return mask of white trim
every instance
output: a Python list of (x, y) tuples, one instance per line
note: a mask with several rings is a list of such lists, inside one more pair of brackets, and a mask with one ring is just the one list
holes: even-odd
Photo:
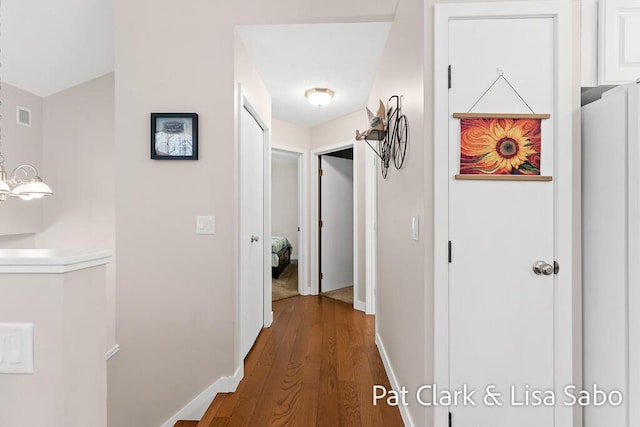
[(365, 153), (364, 157), (365, 193), (365, 296), (365, 314), (374, 315), (376, 311), (376, 301), (375, 297), (376, 293), (377, 273), (377, 234), (376, 230), (377, 218), (377, 157), (373, 150), (364, 146)]
[[(557, 118), (556, 136), (555, 205), (556, 218), (555, 245), (556, 260), (564, 267), (559, 275), (555, 276), (555, 324), (554, 387), (558, 390), (569, 384), (581, 384), (581, 378), (574, 377), (574, 362), (580, 359), (579, 349), (574, 349), (573, 322), (573, 289), (574, 285), (573, 256), (573, 194), (574, 174), (573, 167), (572, 54), (572, 14), (571, 1), (554, 1), (524, 2), (450, 4), (439, 4), (435, 6), (434, 28), (434, 141), (439, 142), (434, 144), (434, 302), (434, 381), (442, 389), (449, 389), (448, 336), (448, 263), (446, 247), (448, 240), (448, 145), (441, 143), (449, 140), (447, 72), (449, 52), (449, 21), (461, 19), (542, 17), (555, 18), (556, 50), (555, 54), (556, 66), (554, 114)], [(572, 427), (577, 418), (574, 408), (557, 405), (554, 411), (554, 427)], [(434, 407), (434, 425), (446, 425), (449, 410), (445, 407)], [(430, 47), (426, 47), (425, 55), (429, 55)], [(430, 12), (425, 9), (425, 19)]]
[(357, 311), (365, 312), (365, 314), (369, 314), (367, 313), (366, 312), (366, 303), (363, 301), (357, 300), (354, 296), (354, 303), (353, 305), (354, 309), (359, 310)]
[(353, 201), (352, 205), (353, 213), (353, 232), (352, 234), (353, 242), (353, 305), (354, 309), (359, 310), (357, 304), (357, 297), (360, 293), (360, 276), (359, 272), (360, 252), (359, 254), (360, 246), (358, 235), (359, 226), (358, 203), (360, 191), (359, 174), (358, 162), (359, 158), (355, 144), (352, 145), (353, 159)]
[(74, 250), (56, 249), (52, 250), (48, 249), (4, 249), (0, 251), (0, 274), (61, 274), (106, 264), (110, 262), (113, 254), (112, 250)]
[(170, 418), (161, 425), (161, 427), (173, 427), (178, 420), (200, 420), (207, 410), (218, 393), (234, 392), (243, 377), (243, 368), (241, 365), (235, 372), (233, 376), (221, 377)]
[[(270, 131), (247, 97), (241, 84), (238, 84), (238, 115), (237, 119), (238, 153), (241, 142), (241, 132), (242, 110), (246, 109), (256, 121), (263, 130), (264, 135), (263, 152), (263, 230), (262, 242), (264, 254), (263, 267), (263, 327), (270, 327), (273, 319), (272, 303), (271, 258), (271, 239), (264, 236), (271, 236), (271, 208), (270, 204), (271, 182), (271, 150)], [(240, 290), (241, 264), (239, 261), (237, 265), (236, 304), (236, 347), (234, 353), (238, 356), (237, 369), (243, 368), (244, 358), (241, 352), (241, 294)], [(238, 217), (237, 229), (236, 231), (239, 243), (242, 225), (241, 217), (242, 207), (240, 203), (240, 197), (236, 198)], [(236, 178), (239, 188), (241, 181), (240, 168), (241, 160), (238, 154), (236, 173)], [(239, 258), (243, 257), (238, 247)]]
[[(377, 332), (375, 338), (375, 342), (379, 352), (384, 367), (392, 389), (398, 391), (401, 389), (392, 367), (381, 338)], [(415, 425), (408, 410), (408, 406), (398, 405), (399, 410), (404, 424), (406, 426), (412, 427)]]
[(106, 352), (106, 360), (108, 360), (110, 359), (121, 350), (118, 344), (116, 344)]
[[(354, 290), (354, 296), (358, 294), (359, 287), (358, 280), (358, 246), (357, 232), (359, 223), (358, 219), (357, 202), (359, 195), (359, 187), (357, 163), (358, 158), (354, 140), (351, 140), (334, 144), (311, 150), (311, 163), (313, 167), (317, 168), (319, 156), (325, 154), (350, 148), (353, 148), (353, 199), (354, 206), (353, 217), (354, 276), (353, 280)], [(311, 169), (317, 171), (311, 174), (310, 192), (311, 196), (311, 210), (310, 214), (311, 220), (310, 263), (310, 280), (311, 294), (316, 296), (319, 292), (319, 263), (318, 244), (319, 240), (318, 231), (319, 218), (318, 213), (318, 176), (317, 169)]]
[(308, 213), (309, 213), (308, 192), (308, 159), (309, 155), (307, 150), (277, 145), (272, 145), (271, 150), (273, 151), (293, 153), (298, 154), (298, 223), (300, 227), (298, 246), (298, 293), (301, 295), (310, 295), (309, 272), (309, 257), (307, 253), (309, 238)]

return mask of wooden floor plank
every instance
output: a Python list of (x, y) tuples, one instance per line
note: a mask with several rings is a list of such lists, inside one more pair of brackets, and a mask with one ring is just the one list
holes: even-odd
[(286, 426), (297, 425), (296, 415), (299, 414), (302, 404), (302, 391), (307, 350), (307, 344), (308, 338), (314, 318), (311, 312), (312, 307), (309, 299), (300, 299), (298, 303), (301, 304), (300, 310), (304, 313), (298, 330), (296, 336), (295, 342), (287, 365), (285, 374), (279, 394), (276, 400), (276, 406), (272, 415), (270, 425), (275, 426)]
[(219, 393), (213, 401), (207, 410), (198, 424), (198, 427), (209, 427), (212, 422), (225, 399), (231, 394), (227, 393)]
[(320, 425), (333, 426), (339, 426), (339, 410), (337, 368), (336, 341), (336, 321), (335, 316), (337, 303), (331, 303), (331, 299), (322, 297), (321, 304), (322, 313), (323, 337), (321, 356), (319, 395), (317, 410), (317, 422)]
[(245, 361), (244, 377), (235, 393), (218, 394), (197, 427), (276, 426), (318, 426), (337, 427), (341, 426), (392, 427), (403, 425), (398, 408), (381, 403), (374, 407), (372, 403), (373, 384), (390, 385), (374, 341), (374, 328), (373, 317), (354, 310), (344, 303), (319, 296), (299, 296), (273, 302), (274, 320), (272, 327), (262, 331)]
[(288, 325), (274, 329), (274, 335), (277, 345), (272, 362), (267, 372), (256, 371), (251, 375), (260, 374), (263, 380), (261, 388), (252, 388), (251, 392), (244, 395), (240, 400), (244, 405), (238, 407), (231, 417), (232, 426), (255, 426), (257, 420), (264, 425), (268, 425), (276, 406), (278, 393), (282, 389), (287, 364), (293, 348), (295, 338), (304, 314), (302, 311), (293, 310), (299, 301), (294, 298), (288, 298), (284, 308), (287, 312), (282, 315), (289, 316)]

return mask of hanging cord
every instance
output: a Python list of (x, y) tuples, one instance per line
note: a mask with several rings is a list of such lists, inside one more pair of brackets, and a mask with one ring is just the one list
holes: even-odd
[(485, 96), (495, 85), (500, 79), (504, 80), (512, 90), (533, 114), (535, 114), (534, 110), (529, 105), (515, 88), (508, 80), (504, 75), (504, 72), (500, 69), (498, 77), (494, 81), (483, 93), (469, 109), (467, 112), (471, 112), (475, 107)]

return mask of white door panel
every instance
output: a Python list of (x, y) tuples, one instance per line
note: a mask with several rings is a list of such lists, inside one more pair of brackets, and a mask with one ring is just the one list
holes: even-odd
[[(242, 108), (240, 124), (240, 201), (241, 205), (240, 250), (240, 347), (242, 359), (246, 356), (253, 345), (263, 325), (264, 261), (264, 249), (263, 240), (270, 237), (264, 235), (264, 206), (263, 181), (264, 131), (253, 116), (246, 109)], [(257, 241), (252, 241), (252, 236), (258, 237)]]
[[(515, 387), (517, 400), (522, 400), (526, 389), (554, 390), (554, 276), (537, 276), (531, 266), (538, 260), (554, 264), (554, 182), (463, 181), (454, 179), (460, 168), (460, 120), (450, 118), (449, 137), (449, 177), (450, 239), (452, 243), (449, 290), (449, 338), (450, 388), (457, 389), (467, 384), (470, 389), (477, 390), (477, 406), (451, 406), (455, 427), (537, 427), (553, 425), (553, 408), (527, 406), (519, 407), (511, 404), (511, 386)], [(499, 68), (536, 113), (551, 113), (553, 119), (542, 122), (541, 175), (553, 175), (554, 134), (553, 129), (554, 23), (551, 18), (530, 19), (476, 19), (449, 21), (450, 57), (453, 79), (448, 113), (466, 112), (497, 76)], [(527, 113), (527, 108), (506, 83), (499, 81), (472, 112)], [(491, 385), (501, 394), (502, 407), (488, 407), (482, 400), (486, 387)]]
[(321, 270), (323, 277), (321, 284), (321, 291), (325, 292), (353, 285), (354, 272), (353, 243), (353, 160), (323, 155), (321, 159), (321, 168), (323, 172), (321, 179), (321, 219), (323, 223), (321, 230)]

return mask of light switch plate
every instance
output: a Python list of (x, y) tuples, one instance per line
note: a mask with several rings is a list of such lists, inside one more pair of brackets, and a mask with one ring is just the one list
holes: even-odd
[(0, 374), (32, 374), (34, 369), (33, 366), (34, 357), (33, 330), (33, 324), (29, 323), (0, 323)]
[(215, 216), (197, 216), (196, 221), (196, 234), (201, 234), (210, 235), (215, 234)]

